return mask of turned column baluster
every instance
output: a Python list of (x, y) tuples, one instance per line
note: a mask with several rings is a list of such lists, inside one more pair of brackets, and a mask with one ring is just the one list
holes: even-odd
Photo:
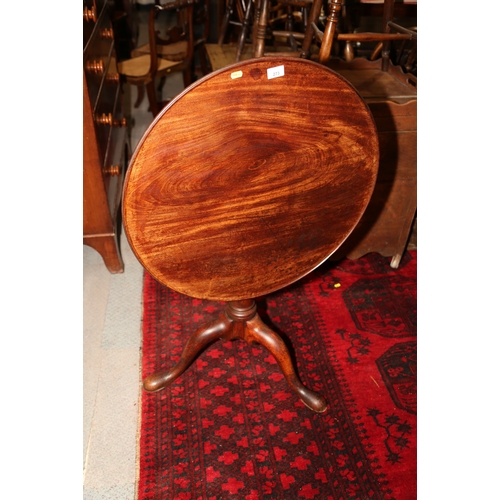
[(329, 12), (327, 19), (319, 54), (319, 62), (323, 64), (329, 59), (334, 39), (337, 24), (340, 17), (342, 6), (342, 0), (333, 0), (328, 4)]

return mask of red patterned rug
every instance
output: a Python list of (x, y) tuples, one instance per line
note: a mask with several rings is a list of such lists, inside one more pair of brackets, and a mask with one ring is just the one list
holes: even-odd
[[(140, 444), (139, 500), (302, 499), (332, 500), (351, 499), (415, 500), (416, 491), (416, 251), (406, 252), (398, 270), (390, 269), (390, 260), (373, 253), (354, 261), (327, 262), (298, 283), (257, 301), (262, 319), (285, 339), (291, 350), (302, 382), (328, 399), (329, 407), (323, 415), (312, 412), (291, 392), (272, 355), (259, 345), (248, 346), (244, 341), (219, 341), (208, 347), (185, 373), (168, 388), (158, 393), (142, 393), (142, 414)], [(195, 330), (223, 310), (223, 304), (192, 299), (163, 287), (146, 273), (144, 287), (143, 346), (143, 377), (176, 364), (187, 339)]]

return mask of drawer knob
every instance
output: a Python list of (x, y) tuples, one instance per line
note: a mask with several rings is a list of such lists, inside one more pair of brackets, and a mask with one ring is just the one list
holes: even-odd
[(100, 125), (111, 125), (115, 127), (126, 127), (127, 125), (127, 121), (125, 117), (120, 119), (113, 119), (113, 117), (111, 113), (105, 114), (107, 113), (102, 113), (104, 114), (98, 115), (95, 118), (96, 123)]
[(114, 34), (112, 28), (104, 28), (100, 30), (100, 35), (101, 39), (108, 39), (113, 40), (114, 36)]
[(127, 121), (125, 117), (118, 120), (113, 120), (113, 126), (116, 127), (126, 127), (127, 125)]
[(116, 176), (120, 175), (120, 172), (121, 170), (119, 165), (113, 165), (115, 166), (111, 166), (103, 168), (103, 172), (105, 175)]
[(89, 10), (89, 8), (85, 6), (83, 10), (83, 16), (85, 20), (85, 21), (89, 22), (91, 21), (96, 22), (97, 20), (97, 16), (96, 7), (94, 4)]
[(102, 75), (104, 71), (104, 64), (102, 60), (98, 60), (100, 61), (87, 61), (85, 67), (87, 72), (92, 73), (98, 74)]
[(113, 122), (113, 118), (111, 113), (106, 114), (104, 112), (103, 114), (96, 116), (95, 119), (96, 123), (100, 125), (111, 125)]
[(108, 73), (106, 76), (106, 81), (110, 83), (119, 83), (120, 79), (120, 75), (118, 73), (112, 74)]

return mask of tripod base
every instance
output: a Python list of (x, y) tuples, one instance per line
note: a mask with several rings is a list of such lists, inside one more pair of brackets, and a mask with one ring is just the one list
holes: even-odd
[(185, 346), (180, 359), (178, 363), (168, 371), (156, 373), (146, 378), (143, 383), (145, 391), (156, 392), (168, 386), (187, 369), (200, 352), (208, 345), (217, 339), (230, 340), (238, 338), (244, 340), (249, 344), (253, 342), (261, 344), (274, 356), (289, 385), (307, 407), (316, 412), (321, 413), (327, 409), (326, 400), (320, 395), (306, 388), (300, 381), (294, 369), (289, 351), (280, 336), (264, 324), (257, 312), (256, 304), (254, 299), (228, 302), (225, 311), (216, 319), (197, 330), (190, 338)]

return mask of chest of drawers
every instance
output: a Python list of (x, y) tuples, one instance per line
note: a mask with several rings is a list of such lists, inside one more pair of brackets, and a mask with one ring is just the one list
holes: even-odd
[(114, 13), (114, 2), (110, 0), (83, 0), (83, 33), (84, 37), (83, 64), (83, 243), (90, 246), (100, 253), (107, 268), (112, 273), (123, 272), (124, 268), (119, 245), (121, 191), (129, 154), (129, 143), (126, 117), (124, 115), (122, 93), (119, 75), (116, 68), (116, 50), (112, 20)]

